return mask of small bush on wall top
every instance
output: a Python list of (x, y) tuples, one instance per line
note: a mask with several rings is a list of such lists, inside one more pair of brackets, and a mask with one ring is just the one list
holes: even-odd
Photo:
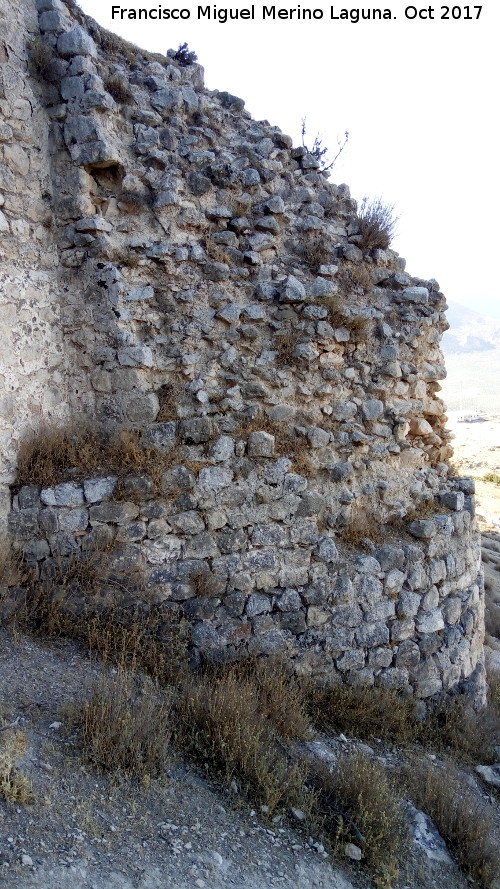
[(365, 196), (362, 201), (358, 214), (359, 230), (360, 237), (359, 246), (362, 250), (381, 249), (387, 249), (393, 239), (398, 219), (394, 214), (394, 206), (385, 202), (380, 198), (370, 200)]

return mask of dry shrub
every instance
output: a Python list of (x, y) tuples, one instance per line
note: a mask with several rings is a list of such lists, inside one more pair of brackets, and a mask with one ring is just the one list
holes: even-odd
[(385, 202), (380, 198), (370, 200), (364, 196), (358, 214), (358, 218), (360, 239), (359, 244), (360, 249), (365, 250), (380, 249), (384, 250), (388, 248), (393, 238), (398, 219), (394, 214), (394, 206)]
[(133, 102), (134, 98), (132, 93), (123, 77), (118, 74), (113, 74), (104, 79), (104, 83), (105, 89), (117, 103), (122, 104)]
[(363, 753), (354, 753), (340, 756), (331, 772), (326, 766), (316, 768), (310, 780), (319, 794), (320, 812), (325, 829), (335, 851), (341, 851), (346, 842), (351, 841), (362, 848), (363, 856), (375, 874), (376, 884), (381, 887), (390, 885), (398, 870), (397, 866), (402, 857), (408, 842), (404, 824), (403, 810), (395, 788), (383, 766)]
[(267, 697), (253, 676), (245, 676), (240, 669), (228, 669), (221, 674), (201, 677), (185, 676), (178, 688), (175, 703), (175, 738), (179, 748), (199, 763), (214, 770), (226, 782), (235, 781), (244, 793), (261, 805), (271, 814), (280, 806), (307, 806), (308, 795), (303, 788), (306, 771), (304, 766), (290, 762), (281, 745), (276, 730), (263, 705)]
[(415, 698), (400, 695), (392, 689), (355, 687), (340, 684), (331, 688), (315, 689), (310, 696), (310, 711), (313, 722), (321, 731), (335, 734), (342, 733), (368, 741), (380, 739), (392, 744), (408, 744), (415, 736)]
[(330, 243), (325, 240), (325, 235), (318, 232), (309, 232), (305, 234), (301, 244), (301, 252), (304, 259), (314, 270), (318, 270), (320, 266), (331, 262), (332, 254), (332, 248)]
[(13, 730), (4, 731), (0, 730), (0, 796), (12, 803), (27, 803), (31, 798), (31, 783), (28, 777), (18, 770), (16, 766), (16, 761), (25, 754), (27, 746), (27, 739), (23, 732)]
[(166, 606), (147, 604), (147, 592), (141, 585), (140, 571), (134, 568), (116, 578), (109, 565), (112, 553), (110, 548), (61, 560), (53, 566), (50, 575), (39, 579), (33, 574), (30, 581), (26, 582), (23, 596), (11, 610), (10, 621), (13, 626), (36, 635), (52, 637), (67, 637), (79, 640), (94, 656), (127, 669), (139, 669), (156, 680), (168, 682), (185, 668), (187, 657), (187, 630), (185, 622), (179, 620), (177, 611)]
[(375, 543), (381, 542), (384, 538), (383, 528), (380, 515), (376, 513), (372, 507), (356, 503), (351, 509), (351, 513), (347, 523), (340, 531), (339, 536), (340, 541), (349, 546), (359, 547), (365, 545), (365, 539), (369, 540)]
[(80, 724), (82, 746), (85, 758), (100, 768), (108, 770), (119, 770), (128, 775), (137, 775), (146, 780), (161, 773), (168, 763), (171, 727), (169, 702), (148, 682), (139, 690), (135, 687), (133, 676), (120, 670), (116, 676), (102, 675), (95, 684), (89, 698), (84, 704), (78, 720)]
[(96, 432), (89, 426), (74, 426), (43, 426), (35, 433), (31, 433), (21, 442), (18, 453), (18, 485), (29, 484), (47, 486), (56, 484), (64, 479), (68, 471), (76, 469), (84, 473), (91, 474), (99, 469), (103, 460), (104, 446)]
[(410, 797), (416, 806), (429, 815), (462, 869), (470, 879), (489, 889), (500, 876), (500, 855), (498, 846), (494, 838), (494, 810), (467, 781), (462, 772), (450, 761), (437, 765), (425, 759), (413, 761), (405, 770), (404, 779)]
[(493, 472), (489, 472), (484, 474), (481, 480), (488, 483), (492, 483), (498, 486), (500, 485), (500, 474)]
[(203, 597), (212, 598), (220, 596), (225, 587), (225, 582), (215, 573), (209, 570), (199, 570), (191, 575), (190, 580), (194, 588), (197, 597)]
[(359, 343), (367, 341), (370, 328), (370, 323), (369, 319), (355, 315), (351, 315), (346, 318), (344, 323), (350, 332), (353, 341)]
[(229, 250), (225, 249), (223, 245), (218, 244), (208, 237), (205, 240), (205, 251), (208, 256), (216, 262), (224, 263), (230, 265), (233, 263), (233, 258)]
[(364, 292), (369, 291), (374, 287), (369, 268), (364, 263), (356, 262), (345, 262), (339, 271), (338, 280), (343, 292), (347, 293), (351, 291), (359, 291)]
[(233, 666), (232, 670), (243, 678), (254, 682), (260, 699), (261, 712), (271, 722), (279, 737), (289, 740), (306, 739), (310, 736), (310, 723), (308, 711), (307, 689), (304, 683), (294, 673), (292, 663), (280, 654), (266, 658), (250, 659)]
[(186, 386), (183, 380), (178, 377), (174, 377), (167, 383), (162, 385), (158, 391), (158, 395), (160, 403), (160, 411), (157, 418), (157, 422), (163, 422), (178, 419), (177, 408), (181, 404), (186, 392)]
[(86, 23), (90, 34), (108, 59), (115, 60), (122, 58), (130, 65), (135, 66), (143, 57), (145, 53), (135, 45), (129, 42), (110, 31), (103, 28), (91, 19), (86, 18)]
[(458, 696), (438, 701), (431, 705), (428, 717), (420, 724), (418, 736), (421, 743), (430, 749), (447, 752), (456, 759), (466, 762), (494, 762), (496, 758), (495, 746), (500, 744), (500, 713), (491, 703), (477, 712), (465, 696)]
[(162, 473), (176, 461), (176, 449), (167, 454), (142, 444), (141, 433), (137, 430), (122, 430), (113, 442), (106, 441), (95, 431), (84, 425), (80, 426), (64, 426), (42, 427), (38, 432), (27, 437), (21, 444), (18, 454), (18, 486), (31, 484), (48, 487), (69, 479), (86, 478), (98, 472), (111, 472), (121, 477), (125, 475), (147, 473), (152, 477), (156, 492), (160, 490)]

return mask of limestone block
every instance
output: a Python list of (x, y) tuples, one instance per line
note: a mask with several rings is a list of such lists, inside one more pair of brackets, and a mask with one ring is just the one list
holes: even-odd
[(445, 506), (456, 511), (460, 511), (464, 508), (465, 494), (461, 491), (453, 492), (442, 492), (439, 496), (440, 502)]
[(403, 619), (413, 617), (416, 615), (419, 609), (421, 601), (421, 596), (420, 594), (404, 590), (400, 594), (397, 606), (397, 613), (399, 617)]
[(426, 305), (429, 301), (429, 292), (427, 288), (419, 286), (409, 287), (398, 293), (398, 299), (409, 302)]
[(211, 457), (218, 462), (224, 462), (234, 458), (235, 450), (235, 441), (233, 437), (226, 435), (221, 435), (216, 440), (211, 447), (210, 452)]
[(318, 514), (325, 504), (324, 498), (316, 492), (312, 491), (306, 491), (301, 497), (295, 514), (300, 517), (305, 516), (310, 516)]
[[(160, 403), (156, 393), (147, 393), (130, 399), (126, 408), (126, 417), (133, 423), (141, 426), (148, 425), (154, 422), (160, 410)], [(147, 356), (141, 360), (147, 360)]]
[(395, 601), (384, 598), (369, 607), (362, 604), (365, 620), (369, 623), (374, 623), (380, 621), (387, 620), (387, 619), (395, 616)]
[(381, 599), (384, 589), (382, 582), (375, 576), (371, 574), (365, 574), (361, 576), (359, 584), (359, 591), (360, 601), (367, 606), (371, 606)]
[(324, 277), (318, 276), (313, 283), (310, 292), (312, 298), (316, 299), (333, 295), (338, 289), (338, 284), (334, 281), (325, 279)]
[(184, 559), (199, 559), (212, 558), (220, 555), (215, 539), (210, 533), (205, 531), (194, 536), (184, 543)]
[(68, 21), (64, 15), (56, 9), (50, 9), (39, 14), (39, 26), (41, 33), (61, 32), (67, 27)]
[(355, 634), (356, 640), (360, 646), (367, 647), (375, 647), (381, 645), (387, 645), (389, 642), (389, 629), (385, 623), (374, 623), (372, 624), (363, 624), (357, 628)]
[(198, 481), (200, 488), (206, 488), (214, 491), (218, 491), (231, 485), (233, 478), (233, 471), (227, 468), (220, 466), (208, 466), (201, 469), (199, 474)]
[(406, 579), (406, 574), (396, 568), (389, 571), (386, 577), (384, 585), (386, 594), (392, 595), (400, 592)]
[(363, 613), (358, 604), (346, 604), (336, 606), (330, 609), (332, 627), (347, 627), (351, 628), (360, 626), (363, 620)]
[(249, 595), (247, 601), (245, 609), (247, 615), (251, 617), (270, 612), (272, 608), (271, 597), (261, 594), (254, 593)]
[(285, 279), (279, 286), (279, 297), (281, 302), (289, 303), (304, 302), (307, 297), (305, 288), (302, 282), (292, 275), (288, 275)]
[(418, 617), (416, 623), (417, 631), (420, 633), (434, 633), (444, 628), (445, 624), (444, 623), (443, 615), (440, 609), (436, 608), (435, 610), (424, 613)]
[(310, 426), (307, 430), (307, 436), (310, 446), (315, 449), (326, 447), (330, 441), (330, 434), (328, 431), (316, 426)]
[(30, 508), (40, 506), (40, 494), (41, 490), (40, 486), (32, 485), (27, 485), (20, 488), (18, 495), (18, 503), (21, 510)]
[[(317, 558), (328, 563), (333, 563), (339, 561), (339, 552), (332, 538), (324, 535), (320, 540), (316, 552)], [(312, 539), (303, 542), (314, 542), (314, 534)]]
[(151, 348), (143, 345), (137, 346), (127, 346), (121, 349), (119, 349), (117, 355), (119, 364), (123, 366), (136, 367), (153, 367), (153, 357)]
[(199, 513), (193, 509), (185, 512), (172, 515), (169, 516), (169, 523), (173, 526), (175, 530), (187, 534), (197, 534), (205, 530), (205, 523)]
[(416, 538), (425, 540), (433, 538), (437, 532), (437, 528), (434, 521), (427, 519), (416, 519), (410, 523), (407, 527), (409, 533)]
[(90, 507), (89, 511), (91, 523), (97, 522), (100, 523), (109, 523), (121, 525), (129, 522), (137, 517), (139, 513), (139, 507), (133, 502), (122, 501), (118, 502), (103, 503), (100, 505), (94, 505)]
[(83, 508), (71, 508), (63, 507), (58, 510), (58, 521), (60, 530), (64, 532), (73, 533), (86, 530), (89, 520), (89, 514), (87, 509)]
[(249, 457), (272, 457), (274, 453), (275, 439), (273, 435), (263, 431), (254, 431), (249, 434), (248, 441), (247, 450)]
[(41, 490), (40, 498), (42, 502), (48, 506), (79, 506), (84, 504), (84, 495), (82, 486), (75, 483), (70, 482), (58, 484), (53, 488), (45, 488)]
[(90, 35), (80, 27), (76, 27), (60, 35), (57, 44), (57, 51), (62, 57), (67, 58), (74, 56), (88, 56), (95, 57), (97, 53), (96, 47)]

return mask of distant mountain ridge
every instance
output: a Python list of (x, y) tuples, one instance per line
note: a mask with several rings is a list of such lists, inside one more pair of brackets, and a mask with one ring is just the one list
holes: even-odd
[(453, 301), (448, 301), (449, 308), (446, 313), (450, 329), (444, 333), (442, 340), (442, 349), (445, 354), (454, 354), (489, 351), (500, 348), (500, 319), (490, 317), (476, 312)]

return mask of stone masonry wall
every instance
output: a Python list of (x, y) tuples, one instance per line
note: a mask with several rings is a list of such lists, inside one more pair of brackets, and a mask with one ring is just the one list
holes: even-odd
[[(86, 478), (77, 469), (57, 487), (15, 486), (10, 525), (28, 560), (44, 570), (93, 546), (94, 539), (113, 540), (117, 569), (140, 568), (146, 596), (190, 620), (194, 648), (212, 660), (238, 656), (245, 651), (289, 650), (299, 669), (332, 678), (410, 688), (423, 697), (467, 683), (480, 698), (485, 688), (482, 660), (483, 592), (471, 481), (451, 478), (447, 461), (451, 454), (439, 381), (446, 375), (438, 342), (447, 325), (444, 298), (436, 281), (410, 277), (400, 256), (362, 242), (356, 206), (346, 186), (330, 184), (313, 157), (267, 121), (255, 122), (235, 95), (204, 89), (202, 68), (170, 53), (165, 59), (131, 47), (61, 0), (37, 0), (39, 34), (30, 0), (0, 10), (23, 31), (15, 52), (7, 40), (0, 60), (4, 86), (0, 227), (4, 226), (1, 300), (5, 302), (14, 350), (2, 356), (16, 392), (2, 413), (10, 425), (2, 446), (12, 482), (13, 448), (30, 421), (35, 429), (41, 418), (89, 421), (109, 439), (129, 429), (170, 462), (157, 486), (149, 476), (114, 477)], [(5, 84), (16, 68), (16, 96), (26, 93), (24, 141), (14, 131), (15, 103)], [(28, 197), (46, 213), (30, 222)], [(351, 546), (358, 529), (363, 551)], [(387, 542), (377, 543), (376, 527)]]
[(14, 480), (17, 448), (26, 429), (40, 422), (42, 416), (63, 417), (66, 381), (61, 373), (64, 357), (58, 290), (58, 253), (52, 229), (51, 187), (49, 138), (50, 121), (36, 94), (37, 85), (27, 77), (28, 61), (26, 45), (30, 37), (38, 33), (37, 14), (33, 4), (0, 0), (0, 518), (3, 522), (9, 507), (9, 484)]

